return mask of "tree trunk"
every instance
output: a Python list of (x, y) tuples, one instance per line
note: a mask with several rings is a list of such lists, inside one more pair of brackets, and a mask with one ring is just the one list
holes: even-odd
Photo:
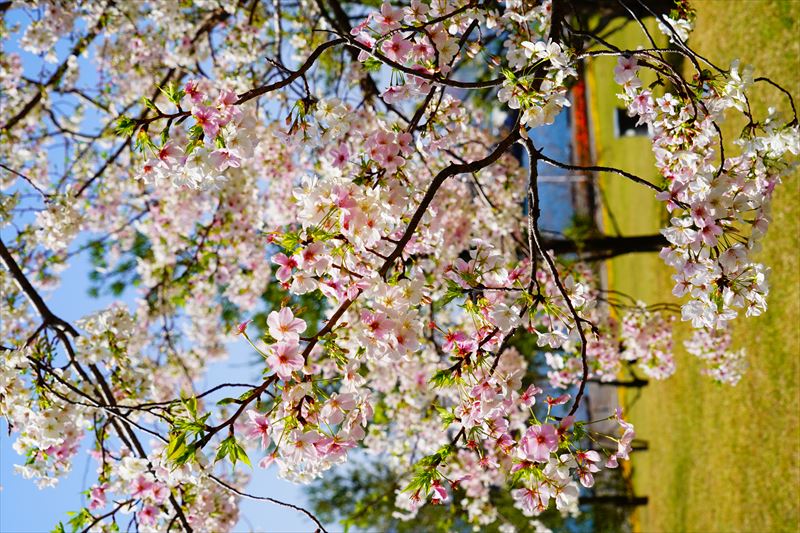
[(607, 495), (604, 496), (588, 496), (579, 498), (579, 504), (583, 505), (602, 504), (611, 504), (620, 507), (634, 507), (648, 505), (648, 496)]
[[(632, 13), (639, 19), (653, 16), (652, 13), (660, 15), (668, 15), (675, 6), (675, 0), (645, 0), (640, 3), (636, 0), (624, 2), (624, 4), (618, 0), (572, 0), (568, 5), (583, 16), (588, 15), (607, 17), (619, 17), (630, 18)], [(555, 0), (554, 3), (563, 2), (565, 0)]]
[(587, 253), (601, 253), (613, 256), (631, 253), (656, 252), (670, 244), (663, 235), (653, 233), (653, 235), (622, 237), (615, 237), (605, 236), (583, 240), (579, 243), (568, 239), (550, 239), (544, 241), (543, 246), (544, 250), (551, 250), (557, 255), (580, 252)]
[(594, 383), (601, 386), (613, 386), (623, 388), (641, 388), (649, 384), (649, 380), (635, 379), (628, 381), (604, 381), (597, 379), (589, 379), (589, 383)]

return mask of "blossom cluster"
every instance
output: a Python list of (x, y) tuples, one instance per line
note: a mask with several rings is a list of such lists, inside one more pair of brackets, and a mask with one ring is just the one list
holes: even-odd
[(663, 316), (660, 312), (649, 312), (645, 309), (640, 308), (623, 316), (622, 325), (621, 341), (624, 348), (622, 357), (628, 361), (637, 361), (642, 372), (650, 378), (659, 380), (669, 378), (675, 371), (675, 363), (673, 353), (672, 328), (672, 318)]
[(35, 478), (38, 488), (53, 487), (60, 478), (71, 471), (73, 459), (78, 452), (82, 436), (91, 424), (87, 407), (74, 403), (78, 395), (63, 384), (72, 379), (69, 371), (55, 370), (56, 378), (47, 384), (47, 391), (32, 395), (31, 387), (20, 377), (35, 371), (38, 355), (33, 348), (24, 348), (5, 354), (0, 360), (0, 411), (12, 429), (19, 433), (12, 447), (19, 454), (27, 458), (24, 464), (15, 466), (16, 471), (28, 479)]
[[(567, 81), (578, 76), (573, 65), (574, 61), (564, 51), (559, 43), (539, 41), (538, 42), (524, 41), (520, 43), (522, 54), (509, 51), (509, 67), (517, 69), (523, 73), (519, 75), (508, 71), (503, 86), (498, 93), (499, 100), (513, 109), (521, 110), (520, 124), (532, 128), (552, 124), (564, 107), (571, 106), (567, 96)], [(548, 65), (546, 74), (543, 80), (538, 76), (525, 76), (526, 69), (543, 62)]]
[(63, 195), (51, 199), (47, 209), (42, 211), (37, 215), (36, 224), (40, 241), (45, 247), (56, 252), (63, 251), (68, 247), (82, 229), (83, 218), (77, 206), (69, 195)]
[(697, 328), (721, 329), (742, 310), (749, 316), (758, 316), (766, 310), (767, 281), (768, 269), (752, 258), (770, 222), (769, 205), (774, 189), (793, 166), (782, 159), (784, 154), (800, 154), (800, 135), (797, 124), (782, 124), (773, 118), (767, 122), (762, 134), (753, 133), (737, 141), (740, 155), (722, 157), (717, 123), (726, 109), (741, 107), (742, 92), (753, 81), (746, 75), (740, 78), (735, 64), (725, 79), (707, 81), (700, 102), (688, 102), (685, 96), (669, 93), (655, 97), (637, 75), (639, 68), (636, 56), (620, 59), (614, 77), (625, 91), (620, 95), (628, 107), (628, 111), (653, 128), (653, 149), (658, 167), (665, 179), (666, 189), (658, 195), (672, 215), (670, 226), (662, 231), (672, 246), (663, 249), (661, 257), (676, 270), (673, 294), (679, 297), (688, 295), (691, 299), (682, 306), (682, 318)]
[(732, 338), (730, 332), (718, 330), (696, 330), (690, 339), (683, 342), (687, 352), (702, 360), (705, 368), (701, 371), (719, 383), (731, 385), (736, 385), (741, 379), (748, 366), (744, 349), (731, 350)]
[[(182, 118), (191, 117), (193, 124), (183, 138), (180, 132), (173, 135), (159, 146), (154, 144), (144, 132), (143, 137), (146, 148), (153, 155), (143, 166), (140, 176), (145, 182), (169, 180), (176, 186), (188, 186), (196, 188), (218, 187), (225, 178), (225, 171), (230, 168), (238, 168), (243, 158), (252, 158), (258, 141), (253, 134), (254, 118), (251, 110), (238, 105), (238, 96), (233, 89), (214, 87), (206, 78), (188, 81), (182, 90), (172, 93), (171, 103), (178, 106), (175, 115)], [(188, 112), (180, 112), (184, 108), (188, 108)]]
[(169, 502), (180, 490), (184, 491), (184, 501), (189, 502), (184, 510), (186, 522), (190, 527), (202, 530), (229, 530), (235, 526), (239, 518), (238, 506), (235, 495), (217, 492), (215, 482), (208, 477), (200, 466), (185, 466), (177, 468), (167, 462), (156, 447), (151, 455), (144, 457), (135, 457), (122, 450), (120, 458), (115, 461), (101, 452), (95, 451), (91, 453), (96, 462), (99, 482), (89, 488), (87, 509), (91, 512), (97, 512), (108, 508), (109, 504), (116, 506), (123, 515), (133, 514), (141, 531), (148, 533), (162, 532), (173, 519), (169, 510)]

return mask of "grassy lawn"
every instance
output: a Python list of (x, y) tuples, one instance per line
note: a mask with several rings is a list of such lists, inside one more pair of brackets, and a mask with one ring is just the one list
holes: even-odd
[[(717, 385), (699, 374), (700, 365), (681, 350), (677, 350), (678, 373), (669, 380), (646, 387), (638, 399), (628, 394), (629, 412), (640, 437), (650, 442), (650, 451), (634, 454), (633, 469), (637, 494), (650, 496), (650, 504), (637, 512), (636, 523), (643, 532), (737, 532), (798, 531), (800, 527), (800, 346), (797, 335), (800, 327), (800, 183), (796, 174), (779, 188), (773, 206), (773, 222), (758, 259), (772, 267), (769, 310), (765, 316), (739, 320), (733, 331), (737, 346), (746, 347), (751, 368), (735, 388)], [(700, 0), (693, 2), (698, 12), (697, 27), (690, 44), (700, 53), (724, 68), (736, 57), (756, 67), (756, 76), (765, 75), (787, 87), (795, 98), (800, 98), (800, 26), (800, 2), (749, 0)], [(609, 63), (598, 63), (594, 83), (597, 155), (599, 164), (613, 164), (647, 177), (655, 177), (647, 138), (614, 139), (612, 116), (615, 101)], [(611, 174), (600, 178), (607, 201), (606, 232), (615, 231), (609, 212), (623, 235), (652, 232), (663, 223), (664, 213), (650, 192)], [(670, 299), (671, 271), (653, 254), (624, 257), (609, 264), (609, 286), (651, 302)], [(751, 94), (754, 111), (762, 116), (768, 105), (789, 111), (780, 93), (760, 83)], [(731, 140), (743, 124), (725, 123), (723, 133)], [(616, 38), (618, 43), (631, 45), (635, 29)], [(688, 330), (679, 327), (678, 338)]]

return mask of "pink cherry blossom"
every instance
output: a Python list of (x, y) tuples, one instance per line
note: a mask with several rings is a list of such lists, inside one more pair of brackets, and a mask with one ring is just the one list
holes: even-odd
[(192, 102), (196, 104), (201, 103), (205, 99), (205, 95), (202, 90), (200, 86), (200, 82), (197, 80), (190, 80), (185, 84), (183, 89), (186, 95)]
[(439, 480), (434, 480), (431, 485), (431, 493), (432, 503), (437, 504), (441, 504), (446, 501), (448, 497), (446, 489), (444, 488)]
[(279, 253), (272, 257), (272, 262), (281, 266), (276, 273), (276, 278), (282, 282), (287, 282), (291, 277), (293, 269), (299, 266), (298, 260), (293, 257), (287, 257), (284, 253)]
[(246, 320), (238, 325), (236, 329), (237, 330), (237, 334), (245, 334), (246, 330), (248, 326), (252, 321), (253, 320)]
[(223, 148), (214, 151), (209, 154), (209, 158), (211, 162), (219, 172), (226, 170), (228, 168), (240, 168), (241, 160), (236, 151)]
[(212, 140), (216, 137), (219, 131), (219, 124), (216, 110), (212, 107), (200, 105), (192, 109), (192, 113), (197, 125), (201, 127), (206, 138)]
[(343, 168), (347, 163), (350, 154), (346, 146), (347, 145), (342, 144), (334, 148), (329, 152), (332, 158), (332, 163), (335, 167), (339, 168)]
[(262, 448), (267, 448), (270, 443), (270, 433), (271, 427), (267, 417), (263, 414), (251, 409), (247, 411), (247, 413), (250, 420), (247, 427), (247, 437), (251, 439), (256, 438), (260, 439)]
[(548, 424), (530, 426), (520, 442), (520, 448), (523, 455), (526, 459), (538, 462), (546, 462), (549, 458), (551, 453), (555, 451), (558, 447), (558, 437), (556, 429), (552, 426)]
[(149, 494), (153, 485), (153, 482), (142, 475), (140, 475), (130, 483), (130, 493), (133, 498), (143, 498)]
[(107, 483), (103, 483), (102, 485), (92, 487), (90, 490), (90, 501), (88, 506), (90, 510), (94, 510), (99, 509), (105, 507), (107, 499), (106, 492), (109, 487)]
[(289, 341), (291, 342), (280, 342), (272, 346), (270, 350), (267, 362), (270, 367), (282, 380), (286, 381), (291, 379), (292, 372), (302, 370), (304, 364), (304, 360), (301, 354), (300, 356), (298, 343)]
[(160, 161), (171, 167), (178, 162), (183, 155), (183, 151), (173, 141), (167, 141), (159, 150), (157, 156)]
[(162, 504), (166, 501), (170, 494), (170, 491), (166, 484), (156, 481), (151, 488), (151, 496), (154, 502), (158, 504)]
[(136, 515), (138, 520), (142, 525), (151, 526), (155, 525), (159, 512), (157, 507), (150, 505), (145, 505)]
[(536, 400), (535, 396), (542, 393), (542, 389), (534, 385), (530, 385), (526, 390), (520, 397), (520, 402), (527, 407), (534, 405)]
[(411, 43), (403, 37), (402, 33), (395, 33), (391, 39), (383, 42), (381, 48), (387, 57), (398, 62), (403, 62), (407, 54), (408, 54), (412, 47)]
[(375, 16), (376, 19), (384, 30), (391, 30), (398, 26), (400, 21), (403, 19), (403, 13), (402, 9), (392, 7), (389, 2), (384, 2), (381, 7), (380, 14)]
[(303, 319), (295, 318), (291, 308), (283, 307), (278, 312), (274, 311), (270, 312), (267, 318), (267, 323), (269, 330), (269, 334), (275, 339), (279, 341), (292, 342), (296, 343), (299, 339), (299, 334), (306, 330), (306, 324)]
[(269, 467), (278, 457), (278, 452), (279, 451), (275, 450), (260, 460), (258, 464), (259, 467), (265, 469)]

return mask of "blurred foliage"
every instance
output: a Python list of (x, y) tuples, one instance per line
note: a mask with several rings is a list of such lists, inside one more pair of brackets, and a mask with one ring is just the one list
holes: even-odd
[[(395, 496), (401, 489), (401, 483), (389, 467), (377, 459), (360, 457), (348, 464), (338, 467), (313, 483), (307, 490), (309, 501), (315, 513), (324, 523), (341, 525), (346, 530), (404, 533), (473, 532), (474, 526), (466, 522), (467, 514), (459, 504), (466, 494), (460, 489), (451, 492), (451, 497), (442, 505), (428, 504), (422, 507), (413, 519), (404, 521), (394, 514), (398, 511), (394, 506)], [(629, 509), (612, 503), (581, 505), (581, 513), (576, 517), (563, 516), (554, 507), (535, 518), (554, 531), (569, 533), (617, 533), (629, 531), (627, 520)], [(530, 518), (525, 517), (515, 505), (508, 489), (494, 488), (490, 494), (490, 501), (504, 519), (520, 532), (531, 531)], [(595, 490), (598, 495), (625, 495), (626, 485), (619, 470), (605, 470), (598, 478), (599, 484)], [(499, 533), (502, 520), (478, 528), (483, 533)], [(585, 498), (590, 492), (583, 489)]]

